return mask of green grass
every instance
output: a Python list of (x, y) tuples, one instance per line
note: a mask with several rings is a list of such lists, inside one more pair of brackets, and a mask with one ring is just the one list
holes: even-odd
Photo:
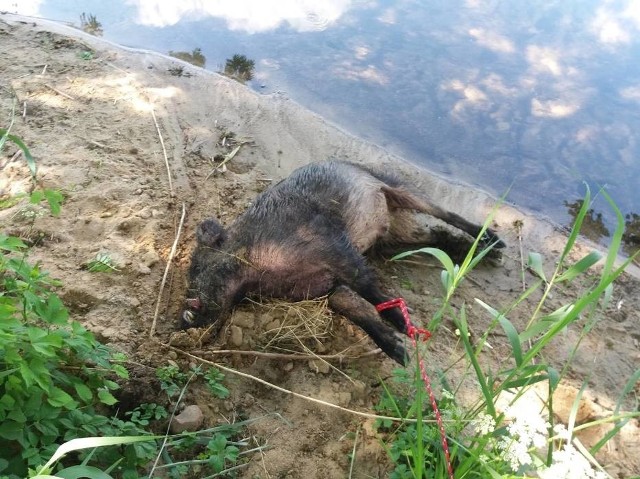
[[(575, 427), (574, 421), (579, 401), (589, 378), (584, 378), (566, 431), (560, 436), (554, 431), (552, 394), (571, 369), (571, 363), (583, 341), (602, 317), (611, 297), (615, 281), (636, 257), (639, 252), (617, 264), (624, 228), (624, 217), (605, 191), (600, 192), (608, 201), (617, 218), (617, 226), (607, 253), (592, 251), (576, 261), (570, 259), (591, 200), (588, 190), (563, 250), (550, 269), (540, 253), (530, 252), (526, 266), (535, 278), (532, 285), (505, 307), (498, 309), (480, 300), (475, 300), (491, 321), (489, 326), (477, 340), (471, 335), (466, 304), (456, 307), (451, 303), (458, 287), (489, 250), (477, 251), (477, 240), (461, 264), (457, 265), (441, 250), (426, 248), (399, 254), (395, 260), (418, 254), (432, 255), (441, 263), (442, 301), (428, 328), (435, 331), (445, 318), (453, 322), (460, 332), (460, 345), (464, 353), (463, 377), (448, 377), (443, 371), (436, 371), (443, 392), (439, 407), (448, 419), (446, 427), (456, 479), (469, 478), (531, 477), (536, 474), (543, 478), (575, 477), (565, 475), (561, 459), (569, 457), (574, 471), (584, 465), (584, 477), (608, 477), (594, 457), (630, 419), (640, 416), (638, 412), (622, 413), (622, 407), (640, 378), (640, 370), (636, 371), (619, 394), (615, 410), (610, 417)], [(390, 478), (448, 478), (436, 425), (429, 421), (420, 426), (420, 422), (396, 426), (379, 422), (379, 429), (386, 439), (387, 449), (396, 466)], [(395, 382), (387, 386), (378, 409), (386, 414), (396, 414), (409, 419), (434, 418), (423, 390), (424, 386), (416, 368), (414, 375), (396, 375)], [(542, 411), (529, 412), (528, 417), (518, 417), (518, 408), (505, 411), (498, 408), (497, 398), (511, 392), (513, 405), (538, 383), (544, 384), (549, 394)], [(567, 363), (558, 370), (547, 360), (546, 349), (569, 328), (578, 330), (578, 340), (571, 346)], [(485, 366), (481, 358), (490, 336), (500, 331), (506, 338), (511, 354), (497, 369)], [(575, 440), (575, 432), (604, 422), (612, 424), (614, 428), (588, 450)], [(477, 400), (471, 404), (463, 404), (455, 399), (464, 384), (477, 384)], [(581, 292), (560, 306), (551, 307), (551, 298), (567, 297), (569, 289)], [(510, 317), (522, 317), (524, 308), (530, 311), (525, 327), (518, 328)], [(398, 384), (402, 385), (402, 393), (395, 392)]]

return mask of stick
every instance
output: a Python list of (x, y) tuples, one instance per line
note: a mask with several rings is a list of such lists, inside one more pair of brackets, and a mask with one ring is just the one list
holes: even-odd
[(242, 146), (249, 142), (244, 142), (242, 143), (241, 143), (237, 146), (228, 154), (220, 164), (213, 168), (213, 169), (207, 176), (204, 181), (207, 181), (214, 173), (220, 169), (237, 154)]
[(68, 99), (73, 100), (77, 100), (73, 97), (57, 89), (50, 85), (45, 83), (44, 86), (50, 89), (56, 93)]
[(151, 112), (153, 119), (159, 138), (162, 147), (168, 178), (170, 192), (170, 196), (173, 197), (175, 196), (173, 189), (170, 169), (168, 159), (167, 153), (163, 139), (154, 111), (152, 106)]
[(379, 348), (378, 348), (366, 352), (357, 356), (350, 356), (340, 353), (328, 355), (302, 354), (272, 353), (256, 351), (240, 350), (216, 350), (206, 351), (206, 353), (216, 355), (243, 355), (254, 356), (267, 359), (304, 360), (318, 359), (329, 360), (337, 359), (338, 360), (344, 360), (359, 359), (379, 354), (383, 351)]
[[(399, 417), (381, 416), (369, 413), (353, 410), (315, 398), (303, 395), (281, 387), (249, 374), (227, 367), (215, 362), (209, 361), (172, 346), (160, 342), (159, 344), (187, 357), (195, 360), (215, 367), (232, 374), (252, 380), (276, 390), (313, 403), (332, 408), (351, 414), (372, 419), (390, 420), (396, 422), (415, 423), (416, 419), (407, 419)], [(423, 420), (423, 423), (435, 423), (435, 420)]]
[(517, 236), (519, 244), (519, 248), (521, 269), (521, 275), (523, 292), (526, 291), (525, 272), (525, 266), (523, 246), (522, 228), (523, 224), (522, 221), (519, 220), (514, 223), (517, 230)]
[(164, 288), (166, 282), (173, 258), (175, 254), (183, 225), (186, 212), (185, 204), (183, 202), (182, 207), (182, 213), (176, 236), (170, 252), (165, 271), (161, 283), (158, 295), (156, 307), (152, 324), (149, 335), (152, 338), (155, 334), (156, 325)]

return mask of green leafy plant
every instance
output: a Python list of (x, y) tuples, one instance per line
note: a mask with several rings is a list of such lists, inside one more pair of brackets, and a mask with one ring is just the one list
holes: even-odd
[(99, 252), (93, 259), (85, 263), (83, 266), (85, 269), (91, 272), (107, 272), (118, 271), (118, 268), (114, 267), (113, 260), (108, 253)]
[(135, 424), (145, 427), (149, 425), (151, 421), (159, 421), (168, 417), (168, 412), (163, 406), (153, 403), (142, 403), (132, 411), (125, 412), (125, 416), (128, 416), (130, 421)]
[(190, 373), (182, 372), (177, 364), (173, 363), (156, 369), (156, 375), (160, 381), (161, 389), (166, 392), (170, 399), (177, 397), (188, 382), (195, 378), (202, 377), (211, 393), (216, 397), (221, 398), (225, 398), (229, 395), (229, 391), (222, 383), (225, 375), (215, 368), (208, 368), (204, 373), (200, 366), (196, 366), (192, 368)]
[(115, 379), (126, 379), (128, 374), (122, 363), (122, 357), (113, 355), (111, 351), (96, 341), (93, 335), (78, 323), (69, 319), (68, 312), (60, 299), (50, 288), (60, 285), (38, 266), (30, 264), (26, 257), (26, 245), (19, 239), (0, 234), (0, 336), (3, 346), (0, 350), (0, 452), (5, 461), (1, 474), (22, 475), (26, 474), (26, 465), (33, 466), (44, 463), (44, 458), (53, 453), (59, 441), (90, 434), (98, 434), (110, 430), (120, 434), (125, 430), (133, 430), (137, 435), (145, 432), (133, 426), (101, 414), (101, 409), (116, 403), (113, 392), (119, 388)]
[[(607, 418), (575, 426), (575, 416), (584, 386), (577, 396), (568, 426), (554, 425), (553, 394), (569, 370), (571, 361), (585, 336), (590, 333), (610, 301), (615, 280), (640, 252), (615, 265), (624, 230), (624, 217), (605, 192), (600, 193), (608, 200), (619, 220), (606, 256), (594, 250), (573, 263), (570, 259), (583, 221), (589, 213), (590, 195), (587, 191), (564, 249), (549, 276), (542, 254), (530, 253), (526, 267), (536, 278), (533, 284), (507, 307), (499, 311), (479, 299), (475, 300), (491, 319), (491, 324), (477, 340), (471, 334), (466, 305), (454, 306), (451, 301), (461, 283), (487, 252), (483, 249), (476, 256), (477, 240), (461, 264), (457, 265), (441, 250), (426, 248), (397, 255), (394, 260), (415, 254), (427, 254), (436, 258), (443, 267), (441, 278), (443, 297), (441, 305), (428, 326), (434, 331), (446, 316), (458, 327), (467, 373), (451, 385), (444, 373), (439, 374), (443, 392), (438, 406), (447, 420), (447, 434), (455, 478), (531, 477), (532, 473), (542, 478), (587, 477), (595, 478), (608, 477), (593, 457), (630, 419), (640, 416), (639, 412), (621, 413), (621, 406), (640, 378), (640, 369), (632, 376), (619, 397), (615, 411)], [(423, 420), (432, 418), (430, 408), (424, 406), (425, 393), (417, 365), (414, 377), (395, 377), (401, 388), (401, 393), (387, 387), (378, 407), (382, 411), (410, 420), (398, 426), (380, 421), (378, 428), (386, 437), (387, 449), (396, 466), (392, 478), (448, 478), (437, 425)], [(499, 328), (508, 340), (512, 356), (496, 370), (483, 368), (480, 358), (489, 336)], [(579, 337), (562, 369), (558, 370), (546, 359), (545, 351), (549, 344), (568, 328), (578, 329)], [(615, 427), (588, 450), (574, 440), (575, 431), (608, 421)], [(518, 401), (538, 383), (544, 384), (548, 392), (543, 411), (526, 409)], [(470, 372), (479, 388), (479, 397), (475, 403), (462, 406), (456, 403), (456, 395)], [(568, 291), (567, 285), (576, 282), (581, 293), (564, 305), (551, 307), (549, 300), (557, 287)], [(510, 319), (518, 308), (532, 307), (526, 326), (519, 328)], [(509, 406), (498, 410), (497, 399), (511, 393)], [(597, 273), (594, 267), (600, 260), (603, 265)], [(576, 476), (568, 476), (569, 471), (582, 471)], [(535, 293), (541, 298), (532, 302)]]
[[(60, 442), (83, 436), (105, 434), (121, 435), (127, 432), (141, 436), (148, 433), (133, 423), (104, 415), (117, 401), (113, 394), (120, 387), (116, 381), (128, 379), (124, 356), (113, 352), (98, 342), (90, 332), (77, 322), (70, 320), (68, 312), (54, 289), (61, 285), (38, 265), (29, 263), (27, 245), (18, 238), (0, 234), (0, 371), (0, 473), (5, 477), (25, 477), (29, 469), (45, 463), (45, 458), (54, 454)], [(137, 477), (136, 467), (148, 456), (149, 447), (131, 443), (111, 457), (90, 454), (85, 457), (97, 464), (117, 464), (123, 476)], [(28, 164), (35, 185), (37, 169), (33, 157), (21, 139), (9, 133), (10, 128), (0, 130), (0, 149), (10, 141), (19, 147)], [(47, 189), (36, 189), (29, 197), (33, 204), (46, 198), (52, 214), (58, 214), (63, 197), (58, 191)]]

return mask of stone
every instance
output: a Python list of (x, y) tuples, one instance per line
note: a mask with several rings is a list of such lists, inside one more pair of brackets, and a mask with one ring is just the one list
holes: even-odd
[(255, 317), (253, 312), (236, 311), (233, 316), (233, 324), (245, 329), (253, 329), (255, 322)]
[(140, 258), (143, 264), (150, 268), (157, 264), (161, 259), (159, 255), (154, 249), (149, 249), (143, 253)]
[(313, 372), (317, 374), (325, 374), (323, 375), (329, 374), (331, 369), (329, 364), (325, 361), (319, 360), (309, 360), (309, 369)]
[(171, 429), (172, 433), (177, 434), (184, 432), (194, 432), (199, 430), (202, 426), (204, 419), (204, 414), (198, 405), (191, 405), (186, 407), (179, 415), (175, 416), (171, 424)]
[(240, 347), (243, 343), (243, 333), (242, 328), (238, 327), (239, 326), (232, 325), (230, 328), (230, 342), (233, 346), (238, 347)]

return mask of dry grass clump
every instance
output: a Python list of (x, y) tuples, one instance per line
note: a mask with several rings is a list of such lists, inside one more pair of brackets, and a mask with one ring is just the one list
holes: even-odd
[(332, 335), (333, 315), (329, 309), (327, 296), (318, 299), (306, 300), (294, 303), (283, 301), (277, 301), (261, 306), (266, 309), (266, 314), (273, 319), (265, 326), (265, 330), (262, 335), (264, 342), (263, 349), (275, 349), (291, 351), (318, 352), (324, 352), (323, 340), (327, 339)]

